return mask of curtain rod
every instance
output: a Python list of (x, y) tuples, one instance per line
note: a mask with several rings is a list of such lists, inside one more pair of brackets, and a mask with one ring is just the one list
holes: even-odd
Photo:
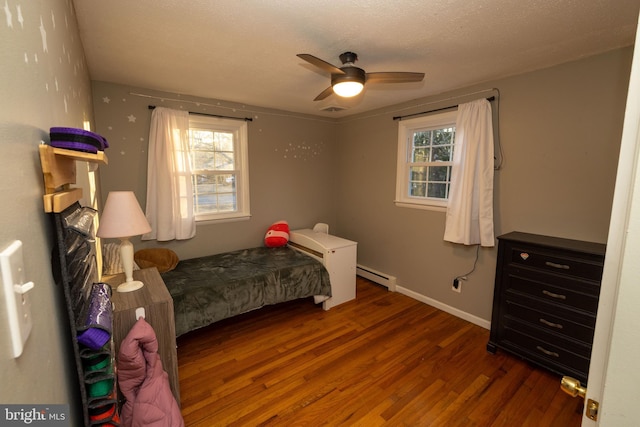
[[(189, 114), (206, 116), (213, 117), (230, 119), (239, 120), (249, 121), (249, 122), (253, 121), (253, 119), (248, 117), (240, 118), (242, 117), (236, 117), (220, 115), (204, 113), (197, 112), (193, 112), (189, 111)], [(148, 109), (152, 110), (156, 108), (156, 106), (152, 105), (148, 105)]]
[[(393, 117), (393, 120), (401, 120), (405, 118), (417, 116), (445, 110), (456, 108), (458, 107), (458, 104), (450, 106), (426, 111), (401, 116), (397, 116)], [(485, 99), (490, 102), (495, 100), (495, 96), (491, 96)]]

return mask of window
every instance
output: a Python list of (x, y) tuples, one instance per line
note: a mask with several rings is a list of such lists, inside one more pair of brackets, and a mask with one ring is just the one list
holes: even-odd
[(396, 194), (395, 202), (397, 206), (439, 210), (444, 210), (447, 205), (450, 187), (455, 135), (455, 126), (457, 110), (446, 112), (399, 122), (398, 154), (397, 163)]
[(248, 147), (247, 123), (236, 120), (205, 116), (189, 115), (190, 158), (194, 198), (194, 211), (197, 221), (217, 220), (248, 217), (250, 213), (249, 208)]

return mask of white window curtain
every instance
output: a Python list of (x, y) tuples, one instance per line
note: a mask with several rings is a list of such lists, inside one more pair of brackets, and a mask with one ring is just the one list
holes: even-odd
[(189, 155), (189, 117), (188, 112), (166, 108), (155, 108), (152, 113), (149, 139), (146, 214), (147, 219), (152, 228), (151, 232), (142, 236), (142, 240), (156, 240), (161, 241), (190, 239), (195, 236), (195, 220), (193, 202), (193, 193)]
[(491, 105), (485, 98), (467, 103), (458, 106), (453, 164), (445, 227), (444, 240), (465, 245), (480, 245), (486, 247), (495, 246), (493, 215), (494, 146)]

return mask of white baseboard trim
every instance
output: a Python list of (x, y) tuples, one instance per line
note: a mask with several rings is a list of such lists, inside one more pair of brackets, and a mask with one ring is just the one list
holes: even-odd
[(491, 325), (490, 321), (483, 319), (433, 299), (408, 289), (401, 286), (396, 286), (396, 291), (417, 300), (441, 310), (448, 313), (479, 326), (489, 330)]

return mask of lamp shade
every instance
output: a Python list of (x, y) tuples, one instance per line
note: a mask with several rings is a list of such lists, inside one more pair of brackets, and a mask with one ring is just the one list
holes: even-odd
[(133, 192), (131, 191), (114, 191), (109, 193), (100, 220), (100, 224), (97, 232), (97, 236), (103, 238), (115, 238), (130, 237), (144, 234), (150, 232), (151, 228)]

